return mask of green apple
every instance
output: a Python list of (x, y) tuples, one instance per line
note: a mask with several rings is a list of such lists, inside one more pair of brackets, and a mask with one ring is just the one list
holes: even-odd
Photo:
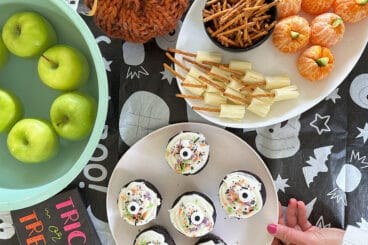
[(4, 67), (8, 61), (9, 57), (9, 53), (3, 42), (1, 36), (1, 32), (0, 35), (0, 68)]
[(48, 86), (54, 89), (62, 91), (68, 91), (75, 90), (82, 86), (87, 80), (89, 76), (89, 67), (88, 62), (84, 55), (79, 51), (72, 47), (64, 45), (55, 45), (49, 49), (44, 52), (40, 58), (38, 64), (38, 73), (41, 80)]
[(96, 116), (97, 110), (97, 104), (94, 98), (86, 94), (78, 92), (69, 92), (61, 95), (55, 99), (51, 106), (50, 113), (51, 122), (55, 129), (58, 134), (62, 137), (66, 139), (73, 140), (80, 140), (84, 138), (89, 135), (93, 128)]
[(18, 97), (12, 93), (3, 89), (0, 89), (0, 133), (7, 131), (22, 117), (23, 113), (22, 105)]
[(14, 125), (11, 129), (8, 135), (7, 141), (7, 145), (10, 152), (13, 157), (20, 161), (24, 163), (38, 163), (46, 161), (50, 159), (55, 156), (58, 151), (59, 141), (58, 136), (49, 122), (43, 120), (30, 118), (26, 118), (21, 120)]
[(17, 56), (26, 58), (38, 56), (47, 49), (56, 43), (57, 39), (56, 33), (51, 25), (44, 17), (37, 13), (33, 12), (20, 12), (11, 16), (6, 22), (3, 27), (2, 37), (5, 45), (9, 51)]

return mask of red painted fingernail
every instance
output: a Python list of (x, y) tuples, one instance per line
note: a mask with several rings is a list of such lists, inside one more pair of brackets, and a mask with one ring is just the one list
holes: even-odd
[(267, 226), (267, 229), (269, 233), (274, 234), (277, 232), (277, 225), (273, 224), (271, 224)]

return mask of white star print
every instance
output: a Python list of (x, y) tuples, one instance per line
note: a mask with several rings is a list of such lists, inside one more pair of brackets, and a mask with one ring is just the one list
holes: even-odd
[(165, 68), (164, 69), (162, 72), (159, 72), (163, 75), (162, 76), (161, 80), (165, 80), (164, 79), (168, 80), (168, 81), (171, 86), (172, 81), (175, 76), (169, 71)]
[(368, 138), (368, 123), (365, 123), (365, 125), (363, 129), (358, 127), (357, 128), (360, 132), (358, 136), (355, 137), (358, 138), (362, 137), (363, 139), (364, 144), (365, 144)]
[(361, 218), (361, 222), (358, 222), (356, 223), (361, 229), (366, 230), (368, 231), (368, 222), (363, 218)]
[(275, 179), (275, 184), (277, 192), (280, 190), (285, 193), (285, 188), (290, 187), (286, 182), (289, 180), (287, 179), (282, 179), (280, 175), (280, 173), (277, 177), (276, 181)]
[[(323, 132), (330, 132), (331, 130), (329, 126), (328, 127), (328, 123), (330, 119), (330, 115), (325, 116), (321, 116), (321, 115), (317, 113), (315, 114), (315, 118), (310, 124), (310, 126), (315, 128), (320, 136)], [(323, 120), (324, 120), (323, 124), (318, 121)], [(320, 125), (321, 123), (322, 125)], [(321, 128), (319, 127), (321, 126)]]
[(325, 98), (326, 102), (327, 100), (331, 100), (334, 104), (336, 104), (336, 100), (339, 99), (341, 99), (341, 96), (338, 94), (339, 88), (336, 88), (332, 93)]
[(110, 66), (112, 62), (113, 61), (107, 61), (103, 56), (103, 59), (106, 71), (112, 72), (111, 71), (111, 70)]
[(320, 216), (316, 224), (317, 227), (322, 228), (330, 228), (331, 226), (330, 222), (329, 224), (325, 224), (324, 219), (324, 217), (322, 216)]

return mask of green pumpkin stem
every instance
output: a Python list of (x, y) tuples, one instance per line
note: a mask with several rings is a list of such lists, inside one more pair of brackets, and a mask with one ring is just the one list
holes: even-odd
[(317, 62), (318, 66), (323, 67), (327, 66), (328, 62), (329, 62), (329, 58), (327, 57), (321, 57), (323, 58), (318, 58), (320, 59), (316, 60), (316, 64)]

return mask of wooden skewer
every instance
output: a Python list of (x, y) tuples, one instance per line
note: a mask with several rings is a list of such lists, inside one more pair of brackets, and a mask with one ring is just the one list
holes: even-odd
[(181, 84), (183, 87), (187, 87), (200, 88), (206, 89), (208, 87), (205, 85), (198, 84), (186, 83), (182, 82)]
[(173, 62), (187, 72), (189, 72), (189, 68), (187, 67), (183, 64), (177, 60), (172, 56), (171, 55), (170, 53), (166, 52), (165, 55)]
[(203, 100), (203, 97), (201, 96), (190, 95), (184, 94), (176, 94), (176, 97), (181, 98), (190, 99)]
[(183, 51), (178, 49), (168, 48), (167, 51), (174, 53), (176, 53), (191, 57), (196, 57), (197, 55), (193, 53)]
[(174, 75), (178, 78), (183, 81), (185, 80), (185, 77), (179, 73), (175, 71), (172, 67), (165, 63), (162, 65)]
[(219, 108), (214, 108), (204, 107), (196, 106), (192, 106), (193, 111), (194, 110), (197, 110), (211, 112), (219, 112), (217, 113), (221, 112), (221, 109)]
[(183, 61), (184, 60), (188, 62), (197, 66), (206, 72), (209, 72), (210, 70), (208, 67), (200, 63), (190, 59), (186, 57), (183, 57)]
[(202, 76), (199, 76), (199, 79), (203, 82), (209, 84), (209, 85), (214, 87), (220, 91), (223, 92), (226, 90), (221, 86)]

